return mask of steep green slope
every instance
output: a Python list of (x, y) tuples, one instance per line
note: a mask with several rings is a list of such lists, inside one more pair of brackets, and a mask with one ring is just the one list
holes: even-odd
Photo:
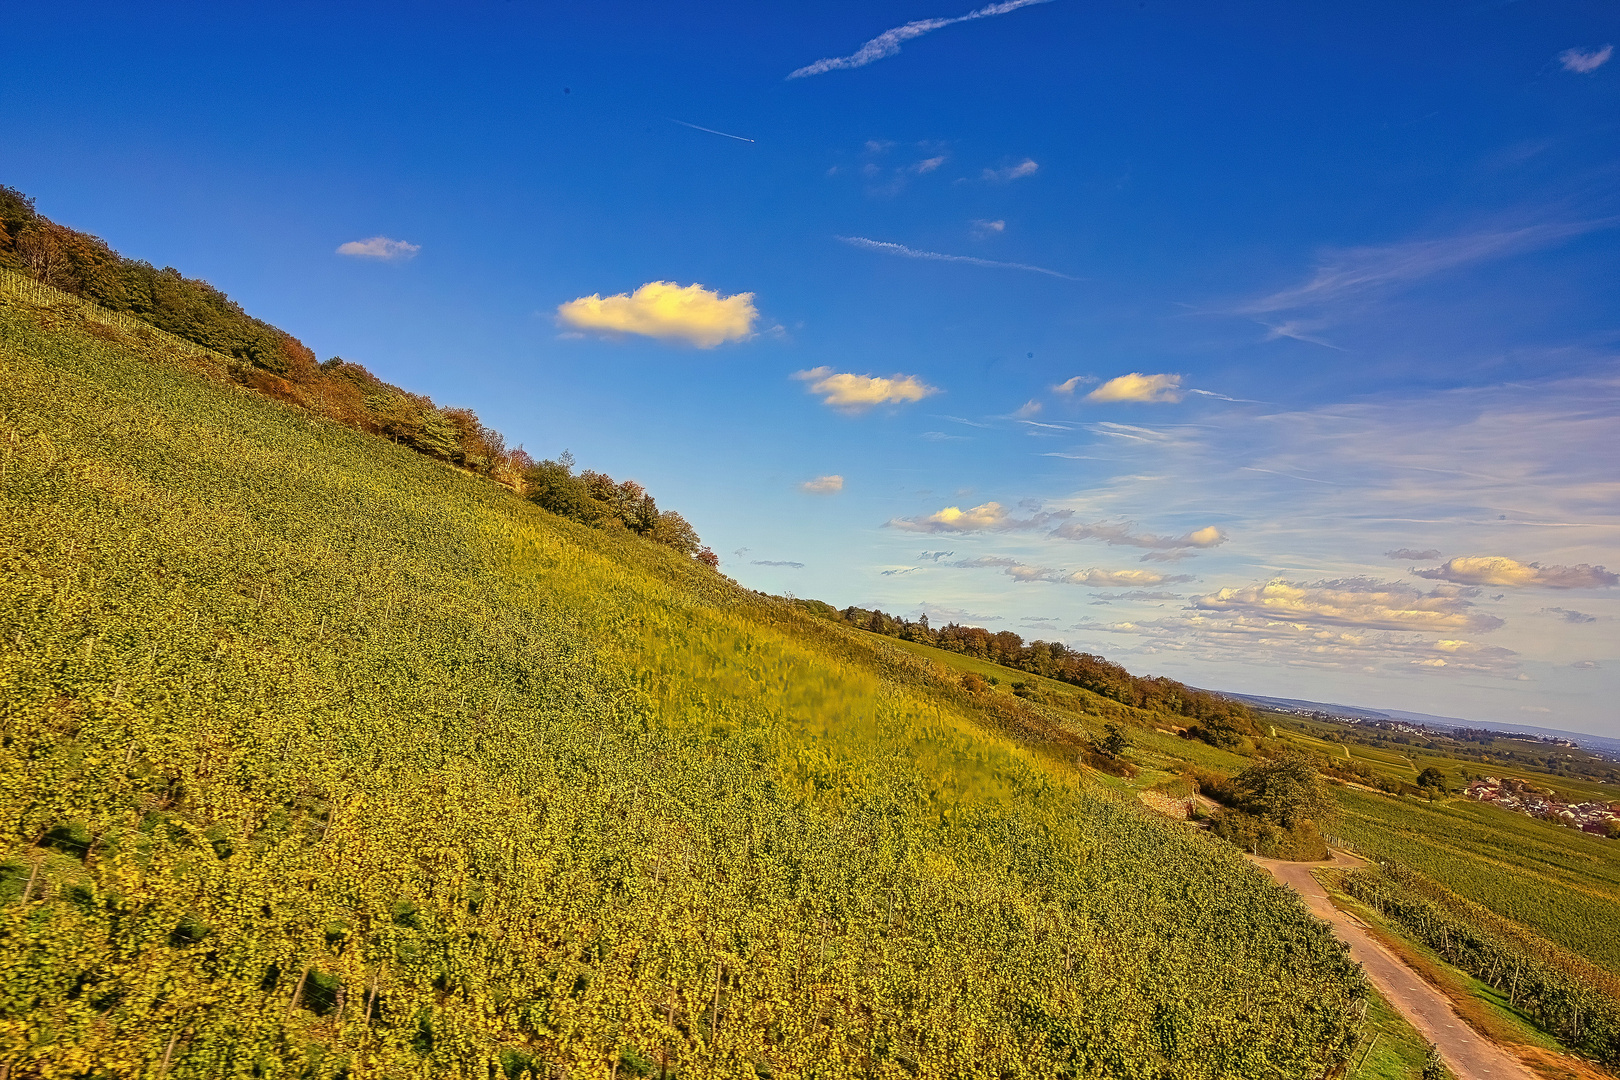
[(737, 588), (694, 562), (627, 534), (596, 532), (550, 516), (488, 481), (209, 378), (209, 357), (62, 299), (43, 305), (0, 293), (0, 836), (0, 1068), (17, 1077), (902, 1076), (1316, 1077), (1346, 1053), (1363, 985), (1340, 948), (1294, 899), (1217, 843), (1126, 807), (1076, 776), (1064, 735), (1007, 699), (981, 704), (944, 669)]

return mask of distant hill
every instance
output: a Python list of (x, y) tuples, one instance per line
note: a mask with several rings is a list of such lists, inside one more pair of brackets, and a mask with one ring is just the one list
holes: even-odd
[(1474, 720), (1392, 709), (1381, 710), (1340, 704), (1221, 691), (1212, 692), (1256, 706), (1283, 709), (1304, 709), (1348, 717), (1376, 720), (1403, 721), (1450, 730), (1474, 728), (1513, 734), (1522, 733), (1535, 736), (1566, 739), (1584, 748), (1603, 755), (1620, 758), (1620, 739), (1525, 724), (1509, 725), (1490, 721)]
[(625, 528), (593, 528), (548, 512), (484, 474), (245, 388), (232, 377), (233, 359), (44, 286), (0, 274), (0, 913), (0, 1056), (14, 1077), (505, 1077), (814, 1077), (1011, 1076), (1315, 1078), (1346, 1060), (1366, 998), (1363, 978), (1325, 926), (1223, 844), (1130, 804), (1076, 762), (1089, 734), (868, 635), (739, 588), (695, 559)]

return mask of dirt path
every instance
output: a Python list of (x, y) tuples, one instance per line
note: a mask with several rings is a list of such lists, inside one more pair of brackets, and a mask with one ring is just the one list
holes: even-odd
[(1296, 863), (1250, 857), (1252, 861), (1301, 895), (1314, 914), (1331, 925), (1339, 937), (1349, 945), (1352, 958), (1361, 963), (1370, 981), (1425, 1039), (1435, 1044), (1447, 1065), (1460, 1080), (1536, 1080), (1535, 1076), (1510, 1054), (1481, 1036), (1454, 1012), (1447, 998), (1376, 941), (1355, 917), (1334, 907), (1321, 884), (1311, 875), (1311, 869), (1322, 866), (1355, 867), (1360, 861), (1337, 853), (1329, 863)]

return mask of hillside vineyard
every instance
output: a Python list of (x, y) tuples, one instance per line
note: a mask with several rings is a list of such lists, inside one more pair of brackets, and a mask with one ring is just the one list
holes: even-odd
[(111, 323), (67, 296), (0, 292), (0, 874), (0, 1049), (12, 1077), (940, 1077), (1317, 1078), (1345, 1058), (1366, 989), (1342, 948), (1291, 894), (1254, 873), (1235, 851), (1122, 803), (1081, 778), (1063, 748), (1005, 734), (949, 673), (881, 642), (745, 591), (671, 548), (558, 519), (487, 479), (231, 386), (208, 355), (155, 331)]

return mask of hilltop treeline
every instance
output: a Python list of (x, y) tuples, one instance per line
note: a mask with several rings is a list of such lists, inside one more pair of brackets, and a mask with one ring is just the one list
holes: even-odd
[(914, 621), (879, 611), (850, 606), (841, 611), (821, 601), (804, 601), (804, 606), (820, 615), (876, 633), (931, 645), (1080, 687), (1126, 705), (1190, 718), (1189, 733), (1219, 745), (1235, 745), (1241, 735), (1258, 735), (1251, 709), (1239, 702), (1198, 690), (1168, 678), (1135, 676), (1122, 667), (1094, 654), (1072, 650), (1062, 642), (1026, 641), (1014, 631), (995, 631), (952, 623), (933, 630), (925, 614)]
[(594, 527), (626, 529), (697, 559), (712, 567), (718, 567), (718, 557), (702, 543), (692, 526), (676, 511), (659, 511), (653, 496), (635, 481), (615, 481), (604, 473), (588, 470), (573, 474), (574, 457), (565, 450), (558, 460), (547, 460), (530, 465), (522, 474), (528, 498), (550, 512)]
[[(123, 257), (98, 237), (56, 223), (38, 213), (32, 198), (10, 187), (0, 186), (0, 266), (115, 312), (133, 316), (161, 330), (233, 359), (231, 378), (253, 390), (500, 482), (555, 513), (598, 527), (623, 527), (697, 557), (703, 550), (694, 530), (678, 513), (657, 511), (651, 496), (635, 481), (616, 482), (601, 472), (572, 476), (572, 462), (536, 462), (521, 448), (508, 447), (503, 435), (483, 424), (471, 409), (446, 407), (381, 380), (359, 364), (335, 357), (319, 363), (313, 351), (287, 332), (253, 317), (209, 282), (185, 277), (179, 270)], [(711, 552), (703, 561), (718, 565)]]

